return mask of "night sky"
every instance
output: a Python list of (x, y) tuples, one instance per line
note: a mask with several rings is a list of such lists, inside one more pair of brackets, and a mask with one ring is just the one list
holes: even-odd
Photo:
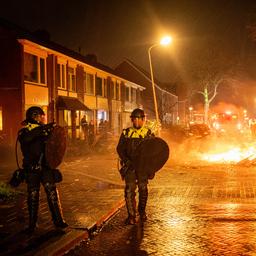
[[(81, 53), (85, 55), (91, 53), (96, 54), (99, 62), (108, 65), (113, 68), (125, 58), (130, 59), (139, 65), (148, 70), (148, 60), (147, 51), (150, 46), (158, 41), (162, 35), (168, 33), (174, 37), (174, 44), (168, 48), (157, 47), (152, 50), (152, 59), (155, 73), (159, 80), (166, 82), (172, 80), (175, 75), (175, 60), (180, 59), (189, 53), (194, 47), (200, 46), (202, 39), (208, 37), (215, 41), (219, 41), (222, 47), (221, 51), (236, 55), (246, 52), (248, 37), (245, 27), (256, 9), (255, 1), (243, 0), (187, 1), (141, 0), (116, 0), (94, 1), (82, 0), (69, 1), (47, 0), (38, 1), (24, 0), (8, 0), (1, 2), (0, 16), (29, 30), (45, 29), (51, 34), (51, 40), (78, 52), (81, 48)], [(177, 68), (183, 68), (181, 60)]]

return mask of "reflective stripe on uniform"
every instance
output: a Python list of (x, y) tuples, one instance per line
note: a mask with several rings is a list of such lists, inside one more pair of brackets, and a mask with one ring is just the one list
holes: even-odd
[(28, 124), (24, 127), (30, 131), (39, 126), (41, 125), (37, 124), (28, 123)]
[(139, 129), (133, 128), (135, 127), (131, 127), (127, 129), (124, 129), (123, 131), (123, 135), (124, 133), (125, 137), (132, 138), (145, 138), (147, 136), (149, 129), (145, 127), (143, 127)]

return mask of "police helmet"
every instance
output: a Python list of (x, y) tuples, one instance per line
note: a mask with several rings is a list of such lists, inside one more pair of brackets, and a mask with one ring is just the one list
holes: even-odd
[(137, 118), (135, 117), (140, 118), (144, 118), (145, 116), (145, 114), (143, 110), (138, 108), (137, 108), (133, 110), (130, 117), (133, 118)]
[(34, 119), (37, 115), (45, 115), (44, 111), (39, 107), (35, 106), (32, 106), (34, 107), (29, 107), (31, 108), (27, 109), (26, 114), (26, 120), (30, 120)]

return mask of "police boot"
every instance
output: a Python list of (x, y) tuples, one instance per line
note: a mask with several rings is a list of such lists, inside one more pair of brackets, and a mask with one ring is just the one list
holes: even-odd
[(136, 202), (135, 197), (136, 195), (133, 188), (135, 185), (131, 186), (126, 186), (125, 195), (126, 205), (128, 214), (128, 218), (126, 219), (125, 223), (129, 225), (129, 224), (132, 225), (136, 224)]
[(54, 224), (57, 228), (65, 228), (69, 225), (63, 220), (62, 210), (61, 209), (61, 205), (59, 199), (58, 193), (55, 185), (47, 183), (46, 185), (45, 183), (45, 191), (46, 191), (49, 208), (51, 213)]
[(141, 185), (139, 185), (139, 198), (138, 211), (140, 216), (140, 220), (142, 221), (146, 221), (147, 220), (147, 216), (145, 211), (147, 202), (148, 194), (148, 192), (147, 185), (145, 184)]
[(27, 198), (29, 217), (29, 224), (28, 228), (25, 229), (25, 232), (29, 234), (32, 234), (34, 231), (35, 230), (37, 221), (39, 204), (39, 191), (37, 190), (33, 190), (28, 192), (28, 198)]
[(133, 198), (127, 198), (126, 196), (126, 204), (128, 215), (128, 217), (125, 222), (128, 225), (132, 225), (136, 224), (136, 202), (135, 198), (131, 199)]

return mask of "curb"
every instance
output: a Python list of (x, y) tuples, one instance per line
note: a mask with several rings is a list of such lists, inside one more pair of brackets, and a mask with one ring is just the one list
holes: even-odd
[(58, 240), (54, 242), (52, 242), (44, 248), (39, 248), (39, 252), (36, 253), (35, 256), (46, 256), (44, 255), (51, 256), (58, 256), (63, 255), (76, 246), (76, 245), (89, 238), (89, 234), (88, 231), (84, 231), (70, 230)]
[(123, 199), (117, 203), (108, 213), (104, 215), (91, 227), (87, 230), (83, 231), (79, 230), (75, 230), (73, 229), (69, 231), (62, 237), (57, 241), (52, 243), (44, 248), (40, 249), (39, 247), (39, 252), (34, 255), (37, 256), (61, 256), (63, 255), (81, 243), (81, 242), (89, 239), (91, 234), (97, 230), (98, 230), (114, 215), (125, 205), (125, 201)]
[(105, 222), (106, 222), (115, 214), (125, 205), (125, 200), (123, 199), (117, 203), (110, 211), (96, 222), (96, 226), (98, 230)]
[[(74, 237), (74, 239), (66, 244), (61, 248), (53, 253), (51, 254), (54, 256), (56, 256), (63, 255), (69, 251), (77, 245), (81, 243), (83, 241), (88, 240), (89, 236), (88, 232), (86, 231), (87, 232), (83, 232)], [(44, 255), (48, 255), (50, 254), (46, 254)]]

